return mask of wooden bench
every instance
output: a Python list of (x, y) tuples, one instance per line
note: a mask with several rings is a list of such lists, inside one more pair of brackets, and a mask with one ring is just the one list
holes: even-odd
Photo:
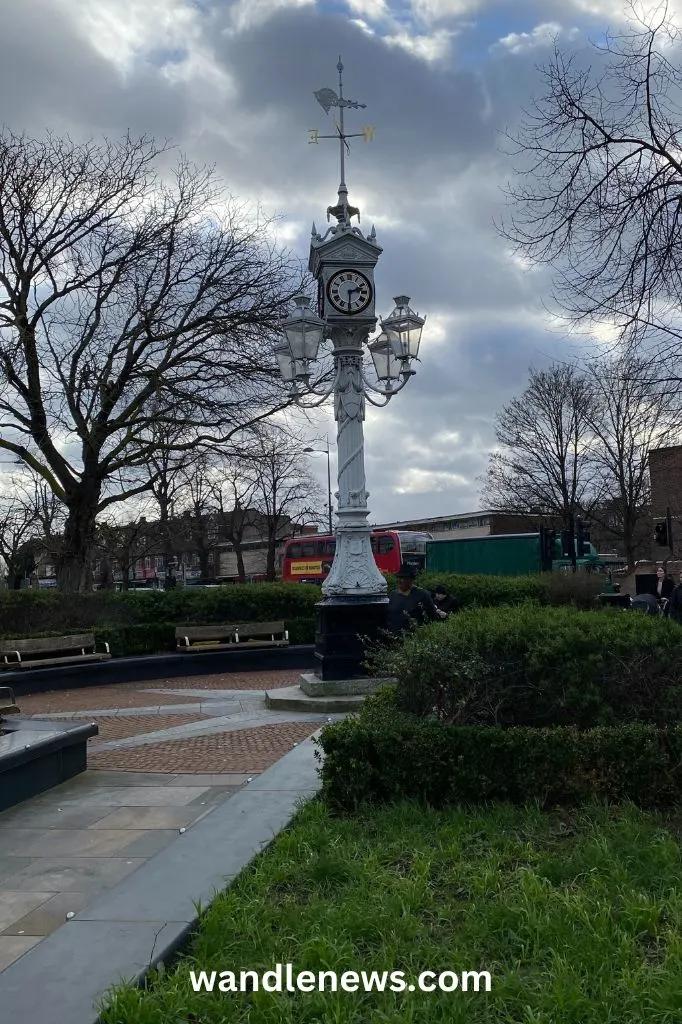
[(97, 650), (94, 634), (79, 634), (60, 637), (0, 640), (0, 669), (26, 669), (89, 661), (101, 661), (111, 657), (108, 643), (102, 643), (104, 650)]
[(288, 632), (285, 628), (283, 620), (278, 622), (258, 623), (248, 623), (238, 624), (235, 628), (235, 643), (241, 647), (248, 646), (285, 646), (289, 644)]
[(175, 627), (177, 649), (184, 652), (200, 649), (242, 649), (249, 647), (287, 646), (289, 643), (288, 634), (283, 621), (263, 623), (248, 623), (207, 626), (189, 626)]
[(195, 626), (182, 626), (175, 629), (176, 644), (179, 651), (185, 652), (200, 647), (204, 649), (221, 649), (228, 646), (234, 645), (236, 625)]

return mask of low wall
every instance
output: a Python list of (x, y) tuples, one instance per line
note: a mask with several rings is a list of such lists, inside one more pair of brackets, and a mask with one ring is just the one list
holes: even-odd
[(68, 665), (49, 668), (1, 672), (0, 683), (11, 687), (16, 696), (58, 690), (67, 690), (81, 687), (112, 685), (197, 675), (281, 670), (304, 671), (314, 669), (314, 645), (297, 646), (239, 651), (229, 650), (181, 654), (175, 653), (118, 658), (103, 662)]

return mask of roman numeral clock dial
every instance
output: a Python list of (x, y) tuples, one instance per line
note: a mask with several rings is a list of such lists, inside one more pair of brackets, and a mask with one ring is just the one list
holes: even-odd
[(370, 304), (372, 299), (372, 287), (368, 278), (362, 273), (352, 270), (343, 270), (335, 273), (330, 277), (327, 286), (327, 297), (330, 304), (337, 312), (349, 315), (362, 313)]

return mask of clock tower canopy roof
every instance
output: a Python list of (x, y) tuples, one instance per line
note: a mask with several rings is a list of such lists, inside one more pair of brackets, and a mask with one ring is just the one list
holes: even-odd
[(317, 231), (313, 223), (308, 267), (310, 272), (316, 277), (323, 265), (347, 266), (356, 263), (360, 266), (375, 266), (383, 250), (376, 242), (376, 234), (373, 226), (369, 235), (365, 237), (359, 228), (352, 228), (342, 231), (331, 227), (323, 237)]

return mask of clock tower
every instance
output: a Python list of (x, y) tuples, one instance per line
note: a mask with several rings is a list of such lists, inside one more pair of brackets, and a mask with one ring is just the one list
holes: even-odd
[(386, 627), (387, 585), (373, 557), (364, 464), (365, 377), (363, 367), (365, 347), (377, 323), (374, 272), (382, 250), (377, 244), (374, 226), (366, 237), (353, 220), (360, 220), (360, 210), (349, 203), (345, 174), (345, 157), (349, 139), (360, 135), (369, 141), (374, 129), (366, 128), (356, 136), (344, 132), (344, 110), (365, 105), (343, 98), (341, 75), (343, 67), (339, 58), (339, 94), (327, 88), (314, 94), (327, 113), (333, 105), (340, 113), (335, 135), (323, 136), (311, 131), (311, 143), (323, 137), (339, 140), (341, 174), (336, 204), (327, 208), (327, 221), (336, 220), (322, 236), (313, 223), (308, 267), (318, 284), (318, 315), (325, 321), (327, 337), (333, 342), (335, 374), (335, 418), (337, 422), (338, 479), (335, 554), (329, 574), (322, 584), (323, 601), (317, 605), (316, 640), (316, 676), (322, 680), (346, 680), (365, 674), (361, 666), (365, 656), (361, 636), (375, 636)]
[(351, 225), (351, 217), (359, 215), (359, 210), (349, 205), (346, 186), (343, 182), (339, 188), (339, 202), (333, 207), (329, 207), (326, 215), (337, 217), (337, 224), (329, 228), (323, 237), (313, 224), (308, 268), (318, 283), (318, 314), (331, 326), (347, 326), (361, 322), (371, 331), (376, 325), (374, 271), (382, 250), (376, 243), (375, 228), (366, 237), (357, 226)]

